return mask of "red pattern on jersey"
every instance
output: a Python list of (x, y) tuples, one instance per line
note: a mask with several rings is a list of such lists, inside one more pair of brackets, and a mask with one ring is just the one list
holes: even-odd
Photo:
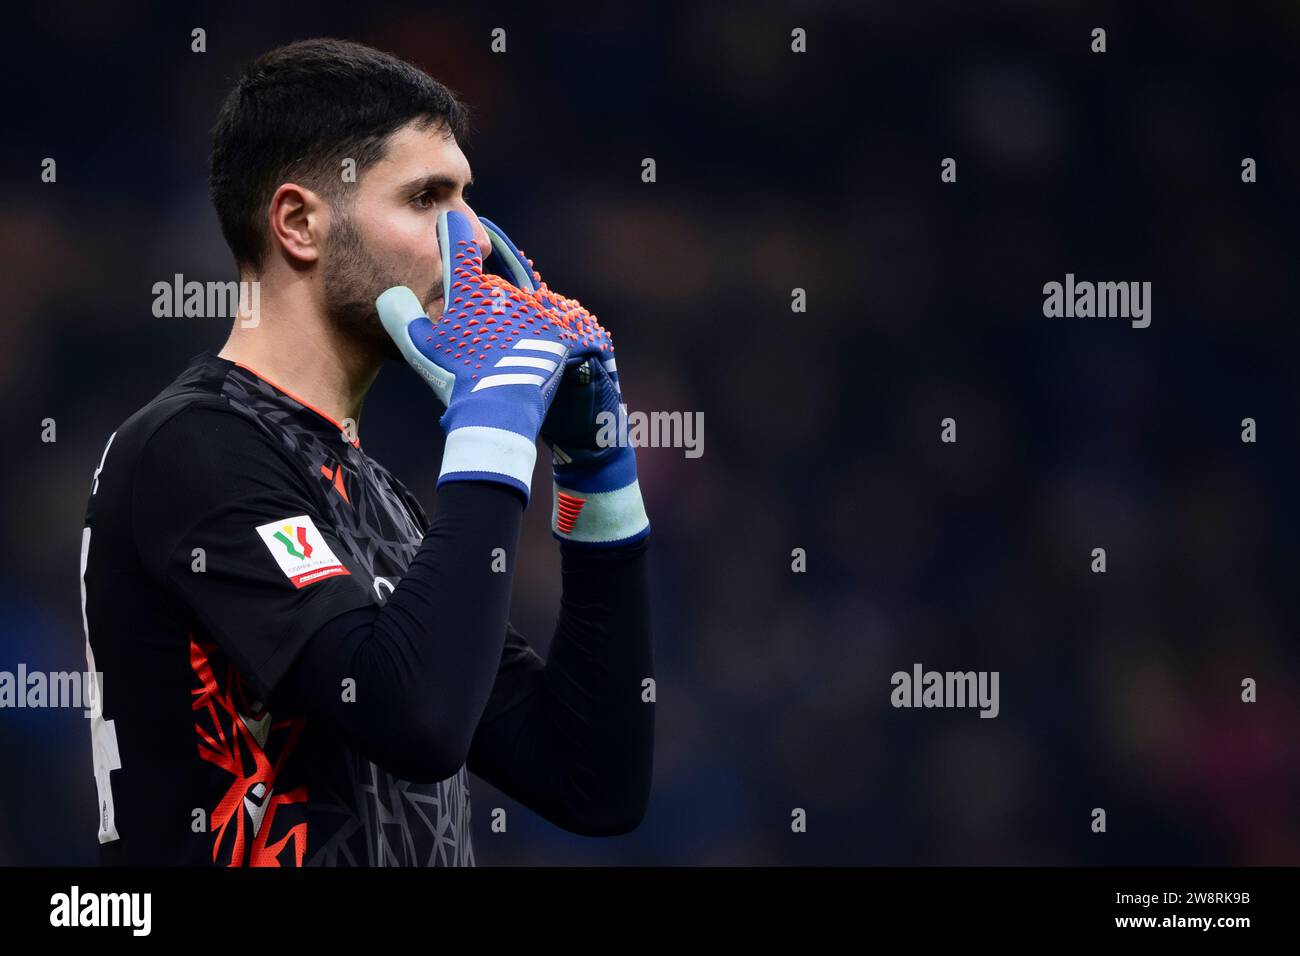
[[(228, 855), (227, 866), (301, 866), (307, 849), (307, 823), (299, 822), (273, 843), (267, 843), (275, 830), (275, 811), (284, 805), (307, 802), (307, 787), (301, 786), (282, 794), (274, 791), (280, 773), (306, 727), (304, 718), (277, 721), (266, 715), (259, 704), (250, 706), (236, 667), (225, 661), (216, 645), (198, 643), (190, 635), (190, 661), (199, 685), (192, 692), (199, 757), (229, 772), (233, 781), (215, 808), (208, 808), (214, 863)], [(241, 713), (254, 720), (266, 718), (273, 722), (266, 736), (267, 749), (260, 746)], [(247, 796), (257, 804), (265, 804), (260, 826), (255, 829), (253, 818), (244, 805)], [(225, 682), (219, 683), (214, 672), (214, 660), (224, 672)], [(253, 792), (259, 783), (264, 787), (260, 801)], [(274, 759), (267, 752), (276, 751)]]

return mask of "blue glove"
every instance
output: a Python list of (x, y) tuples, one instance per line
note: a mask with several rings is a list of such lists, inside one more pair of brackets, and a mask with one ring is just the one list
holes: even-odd
[(444, 313), (432, 323), (414, 293), (404, 285), (390, 288), (375, 300), (380, 320), (408, 363), (428, 382), (447, 409), (439, 421), (447, 435), (438, 486), (450, 481), (483, 480), (503, 483), (521, 492), (527, 503), (536, 455), (536, 439), (571, 353), (590, 354), (592, 335), (577, 333), (531, 293), (485, 271), (469, 218), (455, 211), (440, 214), (437, 225), (443, 265)]
[(480, 218), (497, 253), (517, 285), (533, 294), (537, 301), (558, 313), (580, 339), (583, 348), (572, 351), (557, 394), (541, 429), (541, 438), (551, 447), (554, 479), (552, 529), (556, 538), (590, 547), (612, 547), (639, 540), (650, 532), (637, 477), (635, 450), (630, 444), (618, 444), (626, 432), (622, 399), (612, 340), (590, 313), (575, 300), (551, 292), (522, 251), (493, 222)]

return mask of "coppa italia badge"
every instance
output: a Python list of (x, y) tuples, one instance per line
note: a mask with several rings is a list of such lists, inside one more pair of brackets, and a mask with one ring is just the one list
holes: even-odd
[(298, 589), (329, 577), (350, 574), (347, 569), (335, 556), (309, 516), (302, 515), (264, 524), (256, 529), (283, 572)]

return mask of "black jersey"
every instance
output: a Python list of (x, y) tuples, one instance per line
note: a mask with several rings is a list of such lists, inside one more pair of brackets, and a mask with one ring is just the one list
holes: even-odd
[(91, 719), (102, 860), (109, 864), (262, 865), (473, 865), (467, 768), (436, 784), (399, 780), (305, 719), (267, 707), (274, 689), (314, 632), (339, 614), (385, 601), (421, 544), (428, 522), (418, 500), (332, 420), (238, 364), (204, 353), (176, 380), (110, 437), (92, 482), (80, 555), (89, 667), (102, 675), (101, 714)]

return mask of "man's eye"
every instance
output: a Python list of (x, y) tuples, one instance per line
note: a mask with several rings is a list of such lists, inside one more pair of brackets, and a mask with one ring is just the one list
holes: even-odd
[(411, 201), (417, 208), (426, 209), (432, 208), (435, 203), (432, 194), (426, 191), (414, 197)]

